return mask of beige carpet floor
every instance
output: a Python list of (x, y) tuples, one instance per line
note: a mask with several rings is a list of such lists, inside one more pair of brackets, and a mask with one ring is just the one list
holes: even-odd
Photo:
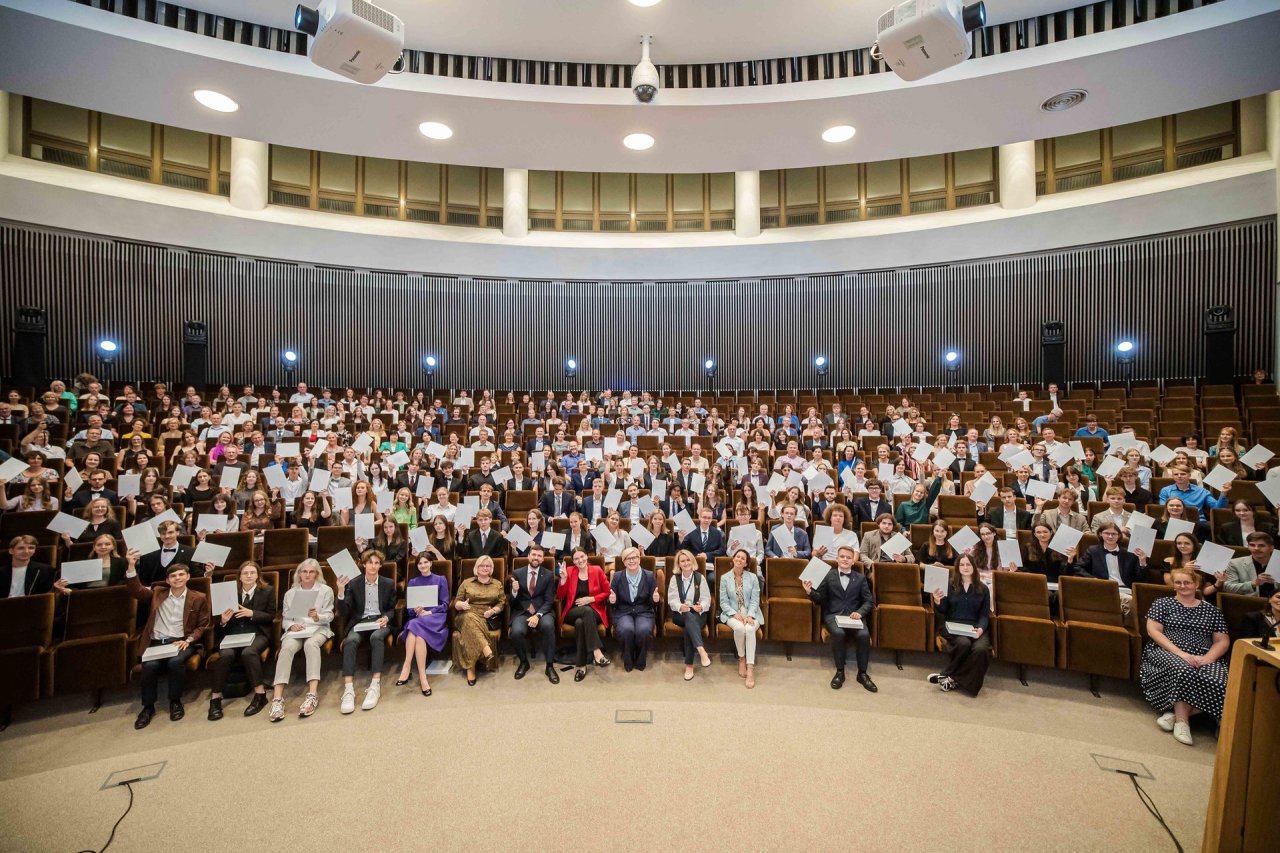
[[(881, 691), (873, 696), (852, 681), (833, 692), (829, 662), (815, 655), (762, 657), (756, 690), (746, 691), (728, 656), (686, 684), (675, 656), (639, 672), (592, 668), (585, 682), (549, 685), (538, 666), (521, 682), (513, 681), (511, 661), (470, 689), (459, 674), (436, 677), (432, 698), (390, 682), (376, 710), (339, 715), (340, 678), (327, 670), (320, 709), (311, 720), (297, 719), (298, 688), (288, 694), (290, 715), (280, 724), (240, 716), (246, 700), (229, 700), (224, 721), (205, 721), (207, 688), (176, 724), (163, 713), (143, 733), (132, 730), (137, 695), (121, 691), (92, 716), (84, 698), (63, 699), (23, 709), (0, 739), (0, 851), (75, 851), (101, 848), (129, 798), (123, 789), (99, 790), (111, 771), (165, 761), (160, 778), (135, 785), (136, 804), (117, 832), (111, 851), (312, 850), (496, 849), (513, 844), (569, 850), (701, 849), (788, 850), (1173, 850), (1165, 833), (1141, 806), (1128, 778), (1098, 769), (1093, 753), (1144, 763), (1155, 780), (1143, 781), (1186, 850), (1199, 850), (1216, 741), (1199, 727), (1195, 747), (1184, 747), (1161, 731), (1134, 685), (1108, 681), (1096, 700), (1080, 675), (1033, 670), (1029, 688), (1020, 686), (1012, 669), (996, 663), (979, 698), (943, 693), (923, 681), (935, 657), (908, 656), (903, 672), (878, 652), (871, 667)], [(652, 712), (650, 724), (616, 723), (619, 712)]]

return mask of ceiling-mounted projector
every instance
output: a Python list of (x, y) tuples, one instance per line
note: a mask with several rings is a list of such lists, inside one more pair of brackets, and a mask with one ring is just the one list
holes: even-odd
[(885, 12), (877, 22), (877, 40), (870, 52), (874, 59), (885, 61), (900, 78), (909, 81), (917, 80), (960, 63), (971, 55), (972, 45), (968, 33), (985, 25), (986, 15), (984, 2), (963, 5), (962, 0), (906, 0)]
[(295, 13), (294, 28), (311, 36), (310, 59), (314, 64), (363, 84), (373, 84), (395, 69), (403, 52), (404, 34), (403, 22), (395, 15), (364, 0), (322, 0), (315, 9), (299, 4)]

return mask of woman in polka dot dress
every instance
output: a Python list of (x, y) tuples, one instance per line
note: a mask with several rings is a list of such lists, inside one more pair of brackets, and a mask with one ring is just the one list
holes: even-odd
[(1194, 570), (1179, 568), (1170, 573), (1176, 596), (1155, 600), (1146, 615), (1149, 638), (1145, 645), (1141, 670), (1141, 680), (1145, 698), (1161, 715), (1156, 722), (1164, 731), (1171, 731), (1179, 742), (1192, 745), (1188, 718), (1195, 713), (1208, 713), (1220, 722), (1223, 710), (1228, 672), (1227, 662), (1222, 659), (1230, 645), (1225, 621), (1219, 609), (1195, 597), (1199, 578)]

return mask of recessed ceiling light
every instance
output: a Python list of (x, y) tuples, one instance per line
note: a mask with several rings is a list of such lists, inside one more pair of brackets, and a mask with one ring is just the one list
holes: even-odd
[(1044, 101), (1041, 105), (1042, 110), (1048, 112), (1058, 112), (1067, 110), (1079, 105), (1086, 99), (1088, 94), (1086, 90), (1072, 89), (1058, 94)]
[(236, 101), (224, 94), (209, 89), (197, 89), (193, 93), (194, 98), (202, 105), (217, 112), (229, 113), (239, 110), (239, 105)]
[(660, 0), (629, 0), (630, 4), (640, 7), (651, 7), (662, 1)]
[(451, 138), (453, 132), (450, 127), (440, 122), (428, 121), (420, 124), (419, 129), (422, 134), (427, 137), (434, 140), (445, 140)]
[(849, 125), (838, 125), (826, 129), (822, 134), (823, 140), (830, 143), (838, 143), (847, 141), (853, 138), (856, 132), (855, 128)]
[(634, 150), (645, 150), (650, 148), (654, 145), (655, 141), (651, 135), (644, 133), (633, 133), (624, 137), (623, 144), (628, 148)]

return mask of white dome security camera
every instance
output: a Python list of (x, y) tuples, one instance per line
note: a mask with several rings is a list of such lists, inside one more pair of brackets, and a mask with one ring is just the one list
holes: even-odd
[(636, 99), (641, 103), (651, 103), (655, 98), (660, 85), (660, 78), (657, 69), (650, 59), (649, 52), (652, 36), (645, 36), (641, 38), (642, 56), (640, 63), (635, 67), (632, 78), (632, 86)]

